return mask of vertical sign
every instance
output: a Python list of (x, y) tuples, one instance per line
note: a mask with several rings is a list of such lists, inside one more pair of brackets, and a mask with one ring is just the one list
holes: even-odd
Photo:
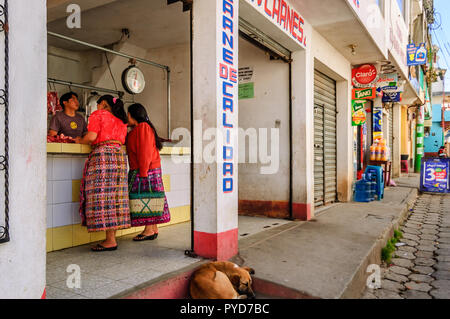
[(373, 141), (378, 140), (383, 138), (383, 112), (382, 108), (378, 107), (375, 107), (373, 111)]
[(236, 194), (237, 184), (237, 151), (238, 107), (238, 34), (239, 31), (238, 20), (239, 13), (238, 8), (238, 0), (216, 0), (218, 4), (217, 7), (218, 20), (217, 35), (217, 53), (218, 51), (217, 72), (218, 89), (217, 96), (218, 98), (217, 103), (218, 111), (217, 126), (218, 130), (217, 143), (219, 156), (217, 165), (219, 180), (219, 188), (223, 194)]

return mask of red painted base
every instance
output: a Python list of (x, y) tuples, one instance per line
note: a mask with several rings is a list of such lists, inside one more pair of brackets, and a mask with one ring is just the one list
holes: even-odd
[(46, 289), (45, 287), (42, 297), (41, 295), (41, 299), (46, 299)]
[(124, 299), (185, 299), (189, 297), (189, 287), (190, 279), (192, 275), (195, 270), (192, 270), (176, 275), (163, 281), (157, 283), (148, 287), (135, 292), (123, 298)]
[(307, 221), (311, 220), (312, 216), (311, 211), (311, 204), (295, 203), (293, 203), (293, 218), (298, 220)]
[(280, 285), (255, 277), (253, 279), (253, 290), (258, 293), (271, 297), (275, 297), (283, 299), (318, 299), (320, 298), (313, 297), (305, 293), (297, 291), (293, 289)]
[(219, 261), (226, 261), (238, 254), (238, 229), (234, 229), (229, 231), (221, 233), (215, 234), (194, 231), (194, 250), (196, 254), (202, 257)]

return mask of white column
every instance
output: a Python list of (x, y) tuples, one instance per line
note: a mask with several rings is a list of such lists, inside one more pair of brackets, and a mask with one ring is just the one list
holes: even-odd
[[(39, 299), (43, 296), (46, 282), (46, 148), (47, 113), (46, 99), (47, 81), (46, 1), (9, 0), (9, 111), (9, 183), (10, 204), (9, 208), (10, 242), (0, 244), (0, 299), (9, 298)], [(0, 36), (0, 88), (4, 89), (4, 32)], [(3, 172), (1, 172), (0, 200), (1, 204), (0, 225), (4, 225), (4, 185)], [(4, 155), (4, 124), (0, 128), (0, 154)], [(0, 121), (4, 121), (4, 107), (0, 106)]]
[(338, 81), (336, 86), (337, 92), (337, 164), (337, 188), (338, 200), (341, 202), (347, 202), (351, 201), (352, 197), (353, 167), (353, 129), (351, 121), (351, 93), (352, 87), (349, 81)]
[(239, 2), (235, 0), (195, 0), (193, 4), (193, 79), (194, 121), (194, 154), (195, 160), (194, 173), (194, 250), (199, 256), (219, 260), (226, 260), (237, 254), (238, 250), (238, 94), (238, 30)]
[(294, 52), (292, 56), (292, 126), (293, 134), (292, 138), (293, 148), (293, 218), (303, 220), (310, 220), (314, 214), (314, 104), (313, 99), (314, 67), (313, 60), (311, 56), (310, 49)]
[(394, 123), (393, 128), (393, 138), (394, 136), (393, 145), (393, 150), (391, 150), (392, 171), (392, 175), (396, 178), (400, 176), (401, 172), (401, 104), (395, 103), (393, 109), (393, 119)]

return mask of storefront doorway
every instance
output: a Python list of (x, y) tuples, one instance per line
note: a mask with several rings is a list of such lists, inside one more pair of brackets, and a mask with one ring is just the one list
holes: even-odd
[(333, 203), (337, 200), (337, 123), (336, 82), (321, 72), (315, 70), (314, 83), (314, 198), (315, 208)]
[[(81, 28), (68, 28), (67, 15), (60, 14), (66, 10), (66, 5), (53, 1), (48, 3), (48, 89), (55, 102), (64, 93), (72, 91), (78, 94), (80, 105), (79, 113), (88, 121), (99, 95), (110, 94), (123, 100), (126, 108), (134, 102), (144, 105), (160, 137), (169, 140), (174, 129), (183, 128), (189, 131), (191, 126), (190, 112), (191, 90), (191, 15), (188, 7), (181, 2), (168, 3), (164, 0), (128, 0), (124, 1), (111, 1), (103, 5), (91, 5), (89, 10), (81, 6)], [(47, 251), (52, 252), (104, 240), (104, 232), (90, 233), (83, 227), (78, 213), (80, 184), (85, 161), (90, 151), (89, 146), (52, 142), (47, 146)], [(187, 139), (180, 144), (167, 142), (161, 153), (163, 180), (172, 217), (170, 224), (160, 225), (166, 227), (190, 222), (191, 207), (190, 192), (190, 141)], [(141, 72), (134, 74), (146, 85), (141, 92), (132, 92), (123, 82), (127, 80), (126, 71), (133, 65)], [(180, 253), (191, 248), (190, 226), (187, 231), (179, 234), (183, 238)], [(118, 237), (140, 232), (141, 227), (118, 231)], [(49, 104), (49, 121), (57, 110), (51, 109)]]
[(240, 84), (239, 101), (240, 150), (239, 167), (239, 214), (249, 216), (259, 216), (283, 219), (290, 216), (290, 137), (290, 51), (245, 21), (241, 19), (240, 24), (239, 55)]

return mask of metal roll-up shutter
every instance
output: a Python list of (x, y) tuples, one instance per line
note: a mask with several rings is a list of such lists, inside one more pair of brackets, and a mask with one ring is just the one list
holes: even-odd
[(259, 30), (251, 24), (240, 17), (239, 20), (239, 26), (240, 36), (251, 42), (255, 44), (270, 51), (287, 62), (291, 60), (291, 52), (287, 49), (274, 40), (272, 39), (263, 32)]
[(394, 138), (393, 134), (394, 128), (393, 130), (394, 125), (393, 116), (393, 105), (389, 110), (388, 121), (389, 119), (389, 134), (388, 145), (391, 153), (392, 155), (393, 150)]
[(336, 140), (337, 128), (336, 114), (337, 116), (336, 101), (336, 82), (318, 71), (315, 71), (314, 90), (314, 157), (315, 155), (314, 174), (315, 206), (320, 206), (335, 202), (337, 198), (337, 144)]

